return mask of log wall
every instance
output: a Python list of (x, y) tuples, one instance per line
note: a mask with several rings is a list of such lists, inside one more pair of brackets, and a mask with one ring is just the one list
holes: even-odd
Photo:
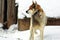
[(14, 24), (16, 20), (15, 15), (15, 0), (7, 0), (7, 23), (8, 29), (10, 25)]
[(4, 0), (0, 0), (0, 23), (3, 23), (3, 19), (4, 9)]

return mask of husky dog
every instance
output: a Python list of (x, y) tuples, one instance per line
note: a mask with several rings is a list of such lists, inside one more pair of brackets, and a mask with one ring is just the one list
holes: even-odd
[(32, 4), (26, 12), (26, 13), (31, 14), (31, 20), (30, 25), (30, 29), (31, 33), (30, 31), (31, 36), (30, 34), (30, 40), (34, 40), (34, 34), (38, 28), (40, 31), (40, 40), (43, 40), (43, 34), (44, 30), (43, 32), (44, 28), (44, 27), (47, 23), (47, 18), (43, 10), (39, 4), (38, 5), (36, 1), (35, 4), (33, 1)]

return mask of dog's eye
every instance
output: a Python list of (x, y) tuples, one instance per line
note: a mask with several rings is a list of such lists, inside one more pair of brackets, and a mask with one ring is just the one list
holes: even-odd
[(31, 8), (35, 8), (35, 4), (34, 6)]

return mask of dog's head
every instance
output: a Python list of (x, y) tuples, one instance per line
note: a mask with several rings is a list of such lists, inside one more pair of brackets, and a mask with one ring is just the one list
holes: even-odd
[(38, 5), (36, 1), (35, 4), (33, 1), (32, 4), (26, 12), (26, 13), (31, 14), (31, 16), (36, 14), (41, 12), (39, 11), (43, 11), (42, 10), (39, 4)]

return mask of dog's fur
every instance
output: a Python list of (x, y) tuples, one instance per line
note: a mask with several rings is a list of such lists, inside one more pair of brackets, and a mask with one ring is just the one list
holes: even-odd
[(30, 31), (31, 31), (30, 34), (31, 32), (30, 39), (30, 40), (34, 40), (34, 34), (37, 29), (41, 30), (40, 31), (40, 40), (43, 40), (43, 34), (44, 26), (45, 26), (47, 22), (47, 18), (43, 10), (40, 5), (38, 5), (36, 1), (34, 4), (34, 1), (33, 3), (26, 12), (26, 13), (30, 13), (31, 14), (31, 18)]

